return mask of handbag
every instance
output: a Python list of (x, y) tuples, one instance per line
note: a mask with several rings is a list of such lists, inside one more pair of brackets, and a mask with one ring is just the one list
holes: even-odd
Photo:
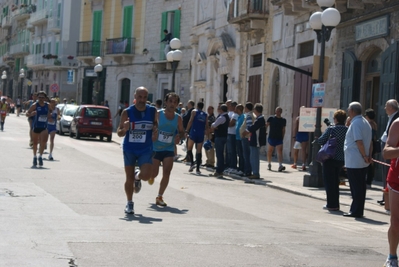
[[(334, 156), (336, 151), (337, 141), (335, 137), (331, 135), (334, 133), (331, 133), (326, 143), (321, 147), (316, 156), (316, 161), (323, 163), (329, 159), (332, 159)], [(331, 130), (334, 131), (334, 129)]]
[(374, 154), (381, 153), (381, 145), (380, 140), (373, 140), (373, 149), (372, 153)]

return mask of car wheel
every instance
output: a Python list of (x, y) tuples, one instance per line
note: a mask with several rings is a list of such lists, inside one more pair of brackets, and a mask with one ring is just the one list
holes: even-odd
[(59, 133), (59, 135), (64, 135), (64, 132), (62, 130), (62, 126), (60, 126)]
[(80, 139), (81, 137), (81, 136), (78, 129), (76, 129), (76, 139)]
[(108, 136), (107, 137), (107, 142), (111, 142), (112, 140), (112, 134)]

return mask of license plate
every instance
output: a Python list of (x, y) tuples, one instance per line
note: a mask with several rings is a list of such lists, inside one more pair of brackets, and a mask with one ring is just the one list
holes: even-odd
[(91, 121), (91, 125), (102, 125), (102, 122)]

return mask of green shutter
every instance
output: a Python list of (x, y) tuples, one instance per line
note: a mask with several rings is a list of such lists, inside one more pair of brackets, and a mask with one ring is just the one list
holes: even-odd
[(122, 37), (125, 38), (130, 38), (132, 37), (132, 33), (133, 15), (133, 6), (126, 6), (124, 7), (123, 22), (123, 30)]
[(174, 38), (179, 38), (180, 40), (180, 28), (181, 12), (180, 10), (175, 10), (174, 13), (174, 20), (172, 36)]
[(56, 42), (55, 49), (55, 54), (58, 55), (59, 51), (59, 42)]
[(92, 48), (92, 56), (100, 56), (101, 54), (101, 43), (102, 23), (102, 11), (94, 11), (93, 14), (93, 22), (92, 39), (93, 43)]
[(51, 54), (51, 42), (48, 42), (48, 54)]
[[(168, 12), (164, 12), (162, 13), (161, 28), (161, 33), (160, 40), (162, 40), (165, 36), (163, 31), (166, 29), (167, 29), (167, 20)], [(160, 46), (160, 60), (164, 60), (166, 59), (164, 51), (165, 47), (165, 43), (161, 43)]]

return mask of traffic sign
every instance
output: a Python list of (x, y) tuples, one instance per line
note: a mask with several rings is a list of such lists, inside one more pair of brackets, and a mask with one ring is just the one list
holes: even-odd
[(27, 81), (27, 85), (30, 86), (32, 85), (32, 81), (28, 79)]
[(323, 106), (325, 91), (325, 83), (319, 83), (317, 84), (313, 84), (312, 89), (312, 99), (311, 103), (312, 107), (321, 107)]
[[(300, 110), (299, 126), (298, 131), (303, 132), (314, 132), (315, 130), (317, 112), (317, 108), (313, 108), (301, 107)], [(321, 126), (321, 131), (323, 132), (327, 129), (327, 125), (323, 122), (326, 118), (330, 120), (329, 121), (333, 123), (333, 116), (335, 112), (338, 109), (332, 108), (322, 108)]]
[(55, 93), (59, 91), (59, 87), (57, 83), (53, 83), (55, 84), (51, 84), (50, 87), (51, 92)]

